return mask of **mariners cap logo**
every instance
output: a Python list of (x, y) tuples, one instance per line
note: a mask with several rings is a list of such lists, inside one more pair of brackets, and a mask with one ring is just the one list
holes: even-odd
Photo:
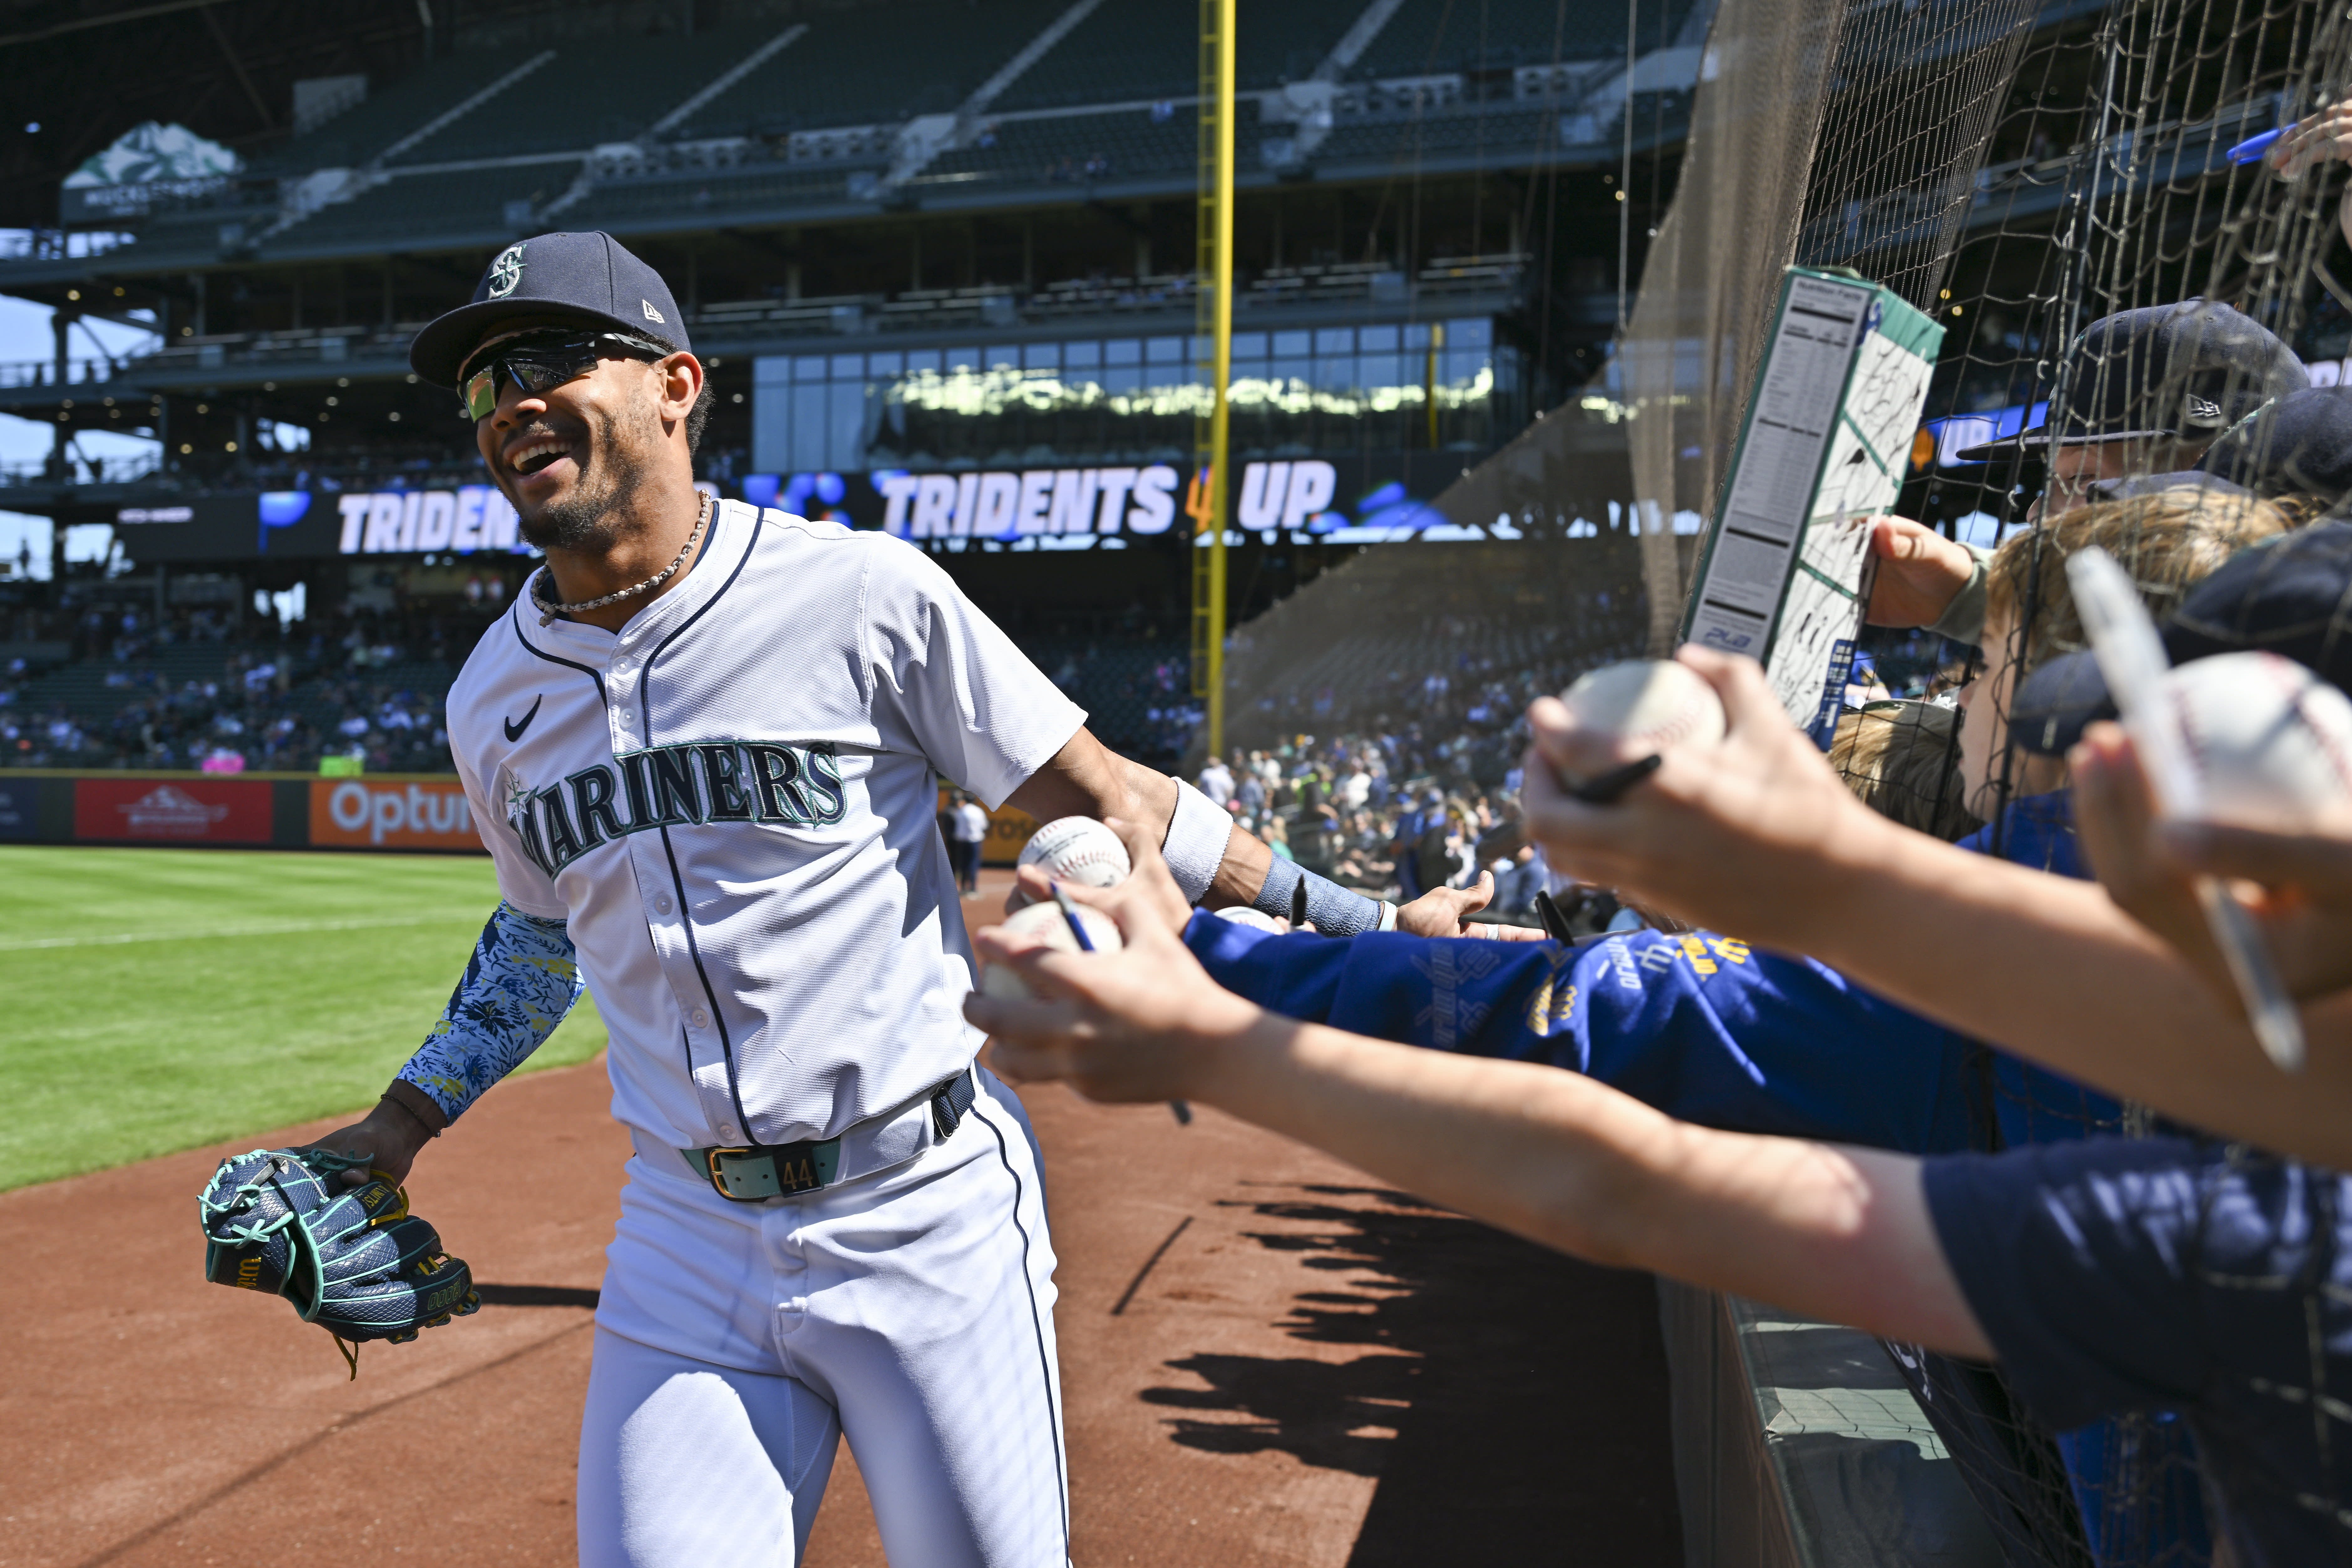
[(511, 294), (520, 284), (523, 269), (524, 242), (509, 246), (494, 259), (488, 272), (488, 299), (502, 299)]

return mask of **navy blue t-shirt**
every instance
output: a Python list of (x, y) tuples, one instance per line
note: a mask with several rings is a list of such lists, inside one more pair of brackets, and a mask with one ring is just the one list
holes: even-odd
[(2062, 1429), (2133, 1412), (2180, 1411), (2194, 1434), (2208, 1482), (2217, 1495), (2217, 1532), (2232, 1540), (2243, 1568), (2274, 1568), (2352, 1558), (2352, 1262), (2346, 1250), (2352, 1179), (2269, 1156), (2184, 1139), (2096, 1139), (1926, 1161), (1925, 1193), (1946, 1257), (2012, 1385), (2045, 1424)]

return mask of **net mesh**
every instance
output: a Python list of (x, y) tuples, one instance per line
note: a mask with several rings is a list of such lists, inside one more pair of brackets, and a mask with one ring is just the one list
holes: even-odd
[[(1508, 847), (1505, 791), (1524, 697), (1602, 662), (1670, 646), (1692, 567), (1691, 543), (1716, 504), (1783, 265), (1852, 268), (1933, 315), (1948, 329), (1897, 511), (1971, 545), (1998, 546), (1990, 635), (1979, 644), (1915, 627), (1872, 628), (1831, 750), (1833, 764), (1877, 808), (1916, 827), (2063, 875), (2082, 871), (2055, 762), (2023, 746), (2011, 706), (2021, 669), (2083, 644), (2063, 589), (2063, 556), (2094, 537), (2130, 571), (2158, 614), (2230, 548), (2343, 502), (2283, 472), (2260, 419), (2233, 437), (2249, 448), (2238, 474), (2280, 501), (2277, 514), (2221, 503), (2210, 489), (2162, 505), (2117, 502), (2093, 527), (2057, 503), (2100, 499), (2092, 483), (2189, 468), (2210, 438), (2276, 390), (2252, 359), (2214, 378), (2101, 336), (2109, 317), (2225, 303), (2332, 385), (2352, 361), (2352, 274), (2343, 163), (2323, 163), (2294, 182), (2227, 155), (2232, 145), (2351, 96), (2347, 13), (2291, 0), (1727, 0), (1713, 17), (1675, 206), (1659, 227), (1616, 353), (1601, 376), (1438, 498), (1441, 513), (1502, 543), (1389, 545), (1328, 574), (1237, 633), (1229, 668), (1234, 740), (1287, 752), (1289, 773), (1346, 772), (1358, 747), (1393, 774), (1391, 816), (1339, 833), (1331, 862), (1400, 893)], [(2014, 1563), (2177, 1564), (2215, 1560), (2193, 1447), (2178, 1421), (2142, 1416), (2056, 1436), (2034, 1422), (1996, 1371), (1890, 1345)], [(1981, 1147), (2150, 1130), (2155, 1119), (1985, 1047), (1971, 1053), (1966, 1089)], [(1953, 698), (1971, 679), (1995, 723), (1971, 753)], [(2053, 430), (2119, 437), (2062, 449)], [(2050, 489), (2048, 525), (2030, 528), (2029, 503)]]

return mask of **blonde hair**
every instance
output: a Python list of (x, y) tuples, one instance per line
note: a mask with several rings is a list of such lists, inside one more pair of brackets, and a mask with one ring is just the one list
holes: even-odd
[(1959, 711), (1927, 701), (1876, 702), (1841, 717), (1828, 758), (1844, 784), (1867, 805), (1895, 822), (1952, 842), (1975, 830), (1981, 823), (1965, 808), (1968, 792), (1958, 759)]
[(2030, 592), (2032, 616), (2020, 647), (2021, 670), (2029, 670), (2051, 657), (2087, 646), (2063, 568), (2066, 558), (2092, 545), (2105, 550), (2131, 574), (2152, 615), (2162, 618), (2186, 590), (2246, 547), (2291, 530), (2289, 515), (2268, 500), (2182, 486), (2148, 494), (2074, 508), (2003, 542), (1987, 571), (1987, 620), (2015, 620)]

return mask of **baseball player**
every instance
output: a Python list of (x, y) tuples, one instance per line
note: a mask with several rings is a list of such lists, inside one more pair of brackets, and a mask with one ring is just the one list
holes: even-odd
[[(532, 1051), (587, 986), (609, 1027), (613, 1110), (635, 1144), (604, 1281), (582, 1433), (577, 1510), (583, 1564), (791, 1564), (807, 1538), (841, 1434), (854, 1447), (891, 1562), (919, 1565), (1066, 1563), (1069, 1522), (1053, 1321), (1053, 1262), (1035, 1143), (1016, 1098), (972, 1060), (983, 1037), (959, 1015), (975, 967), (935, 816), (935, 773), (1045, 819), (1080, 813), (1163, 825), (1164, 855), (1192, 900), (1287, 909), (1300, 876), (1190, 786), (1108, 753), (1070, 703), (922, 552), (893, 538), (709, 499), (695, 489), (690, 460), (710, 396), (673, 297), (656, 274), (606, 235), (544, 234), (501, 251), (467, 304), (428, 324), (411, 349), (421, 379), (458, 389), (483, 460), (547, 563), (472, 653), (447, 701), (453, 750), (503, 895), (441, 1020), (367, 1118), (322, 1142), (404, 1178), (417, 1151)], [(1392, 926), (1394, 911), (1315, 879), (1307, 901), (1326, 930)]]

